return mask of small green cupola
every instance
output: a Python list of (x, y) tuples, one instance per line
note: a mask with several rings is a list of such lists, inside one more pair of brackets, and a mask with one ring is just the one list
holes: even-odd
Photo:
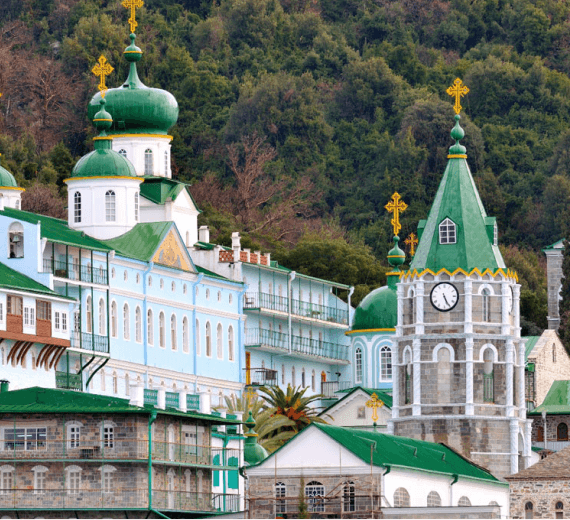
[[(124, 51), (125, 58), (130, 64), (130, 69), (128, 77), (124, 84), (117, 88), (107, 90), (105, 97), (107, 104), (107, 110), (113, 115), (113, 123), (109, 130), (110, 136), (130, 134), (147, 135), (165, 135), (177, 122), (179, 109), (176, 99), (170, 92), (145, 86), (139, 78), (136, 64), (142, 57), (142, 50), (135, 45), (136, 34), (130, 34), (131, 43)], [(88, 109), (88, 116), (92, 119), (99, 108), (102, 93), (96, 93), (90, 101)]]
[(459, 123), (461, 117), (457, 112), (451, 136), (456, 142), (449, 148), (448, 163), (427, 219), (419, 222), (418, 231), (420, 241), (415, 255), (410, 265), (410, 270), (419, 270), (429, 269), (435, 272), (445, 269), (452, 272), (458, 268), (469, 272), (476, 268), (483, 272), (486, 268), (495, 271), (506, 266), (498, 247), (495, 220), (487, 216), (467, 162), (466, 148), (458, 142), (466, 135)]
[(0, 208), (9, 207), (16, 209), (21, 209), (21, 195), (24, 189), (19, 187), (13, 175), (6, 169), (0, 166)]
[(0, 166), (0, 188), (18, 188), (18, 186), (14, 176), (10, 172), (4, 168)]
[(259, 463), (266, 459), (269, 454), (265, 448), (258, 444), (258, 435), (254, 430), (256, 424), (251, 412), (250, 410), (248, 418), (244, 424), (249, 430), (245, 433), (244, 460), (247, 465), (254, 465)]

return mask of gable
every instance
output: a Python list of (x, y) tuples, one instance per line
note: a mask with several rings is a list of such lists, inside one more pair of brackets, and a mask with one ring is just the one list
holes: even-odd
[[(358, 389), (332, 405), (326, 411), (326, 415), (330, 415), (332, 418), (331, 424), (338, 426), (357, 426), (362, 427), (366, 426), (371, 427), (374, 421), (372, 419), (373, 412), (372, 408), (367, 407), (366, 404), (370, 399), (370, 395), (362, 389)], [(391, 416), (391, 409), (385, 404), (381, 407), (377, 408), (378, 420), (376, 421), (378, 425), (386, 425)], [(359, 413), (364, 407), (364, 417), (359, 417)]]
[(152, 261), (156, 263), (188, 271), (195, 272), (194, 268), (191, 264), (187, 251), (179, 236), (172, 227), (166, 236), (158, 247), (153, 256)]

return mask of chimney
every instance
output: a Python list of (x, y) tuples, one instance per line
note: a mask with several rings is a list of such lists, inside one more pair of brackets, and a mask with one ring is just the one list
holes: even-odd
[(163, 410), (166, 408), (166, 391), (164, 387), (160, 387), (158, 390), (157, 399), (157, 403), (156, 407)]
[(261, 252), (262, 251), (256, 251), (253, 253), (255, 253), (257, 260), (256, 264), (260, 264)]
[(208, 243), (210, 242), (210, 238), (209, 227), (207, 226), (201, 226), (198, 231), (198, 240), (201, 242)]
[(271, 264), (271, 259), (270, 261), (271, 253), (267, 252), (265, 255), (265, 256), (267, 259), (267, 265), (270, 266)]
[(143, 385), (137, 382), (133, 382), (135, 383), (130, 384), (129, 395), (130, 399), (129, 404), (133, 406), (144, 407), (144, 390)]
[(7, 380), (0, 380), (0, 393), (8, 392), (9, 390), (9, 381)]
[(207, 391), (201, 391), (199, 392), (200, 398), (200, 405), (199, 412), (201, 413), (208, 414), (208, 416), (211, 412), (211, 396), (209, 392)]
[(239, 232), (233, 232), (232, 235), (232, 248), (234, 255), (234, 262), (238, 262), (240, 261), (241, 239)]

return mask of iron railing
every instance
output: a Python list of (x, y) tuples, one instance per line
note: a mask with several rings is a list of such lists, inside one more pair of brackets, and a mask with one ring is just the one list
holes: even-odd
[(56, 388), (63, 389), (67, 389), (79, 391), (83, 391), (82, 382), (82, 378), (81, 374), (75, 374), (67, 372), (56, 371)]
[[(305, 355), (347, 361), (349, 358), (349, 351), (348, 346), (312, 338), (296, 336), (292, 335), (291, 347), (293, 352)], [(248, 329), (245, 342), (246, 346), (262, 345), (272, 347), (284, 351), (288, 351), (288, 335), (270, 330), (264, 329)]]
[(80, 281), (104, 285), (108, 285), (108, 272), (106, 267), (100, 266), (81, 265), (69, 262), (53, 260), (49, 258), (43, 258), (43, 271), (51, 273), (58, 277), (76, 281)]
[(180, 398), (179, 394), (174, 392), (165, 392), (165, 403), (167, 407), (175, 408), (179, 408)]
[(102, 353), (109, 353), (109, 342), (108, 337), (75, 330), (71, 332), (70, 340), (72, 348), (82, 349), (85, 350)]
[[(347, 325), (348, 323), (348, 312), (347, 310), (294, 299), (291, 299), (291, 312), (293, 315)], [(245, 294), (244, 305), (244, 309), (267, 309), (287, 313), (289, 313), (288, 298), (266, 293), (253, 292)]]
[(321, 393), (325, 398), (334, 399), (340, 398), (336, 393), (341, 390), (346, 390), (351, 387), (351, 383), (348, 381), (328, 381), (330, 382), (323, 381), (321, 384)]
[(200, 408), (200, 395), (188, 394), (186, 398), (186, 402), (187, 410), (191, 410), (198, 411)]
[(148, 389), (144, 389), (144, 404), (157, 405), (158, 403), (158, 390)]

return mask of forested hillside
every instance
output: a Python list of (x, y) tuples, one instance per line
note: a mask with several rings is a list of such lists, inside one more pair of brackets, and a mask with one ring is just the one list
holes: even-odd
[[(444, 91), (458, 75), (472, 91), (461, 101), (469, 162), (488, 213), (497, 217), (507, 263), (519, 272), (523, 286), (523, 316), (540, 326), (545, 326), (545, 284), (540, 248), (567, 234), (570, 220), (570, 128), (570, 1), (564, 0), (216, 0), (147, 0), (138, 15), (137, 44), (145, 52), (138, 71), (145, 84), (171, 90), (180, 105), (179, 123), (173, 130), (173, 172), (177, 179), (189, 182), (217, 241), (228, 242), (231, 230), (241, 229), (250, 245), (260, 244), (293, 268), (357, 285), (356, 300), (383, 280), (391, 233), (385, 203), (396, 189), (410, 207), (402, 216), (402, 237), (415, 230), (417, 220), (426, 216), (445, 165), (452, 124), (452, 101)], [(39, 181), (63, 196), (63, 182), (77, 158), (90, 149), (91, 130), (85, 107), (98, 82), (90, 71), (101, 53), (116, 67), (107, 84), (118, 87), (125, 79), (127, 67), (121, 53), (128, 43), (128, 14), (118, 0), (1, 0), (0, 11), (0, 112), (2, 165), (11, 170), (25, 188)], [(526, 332), (536, 330), (526, 321)]]

